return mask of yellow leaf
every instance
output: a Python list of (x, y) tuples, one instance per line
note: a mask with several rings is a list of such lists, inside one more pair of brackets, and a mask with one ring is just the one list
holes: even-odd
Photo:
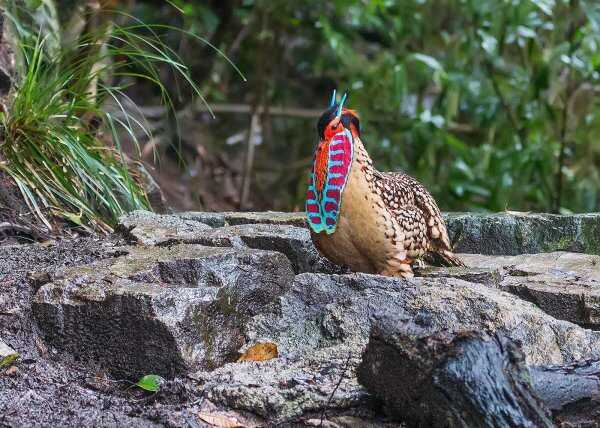
[(278, 349), (276, 344), (269, 342), (259, 342), (248, 349), (238, 360), (238, 362), (247, 361), (264, 361), (279, 357), (278, 356)]
[(211, 425), (221, 428), (245, 428), (236, 419), (228, 416), (216, 413), (207, 413), (199, 412), (198, 415), (201, 420)]

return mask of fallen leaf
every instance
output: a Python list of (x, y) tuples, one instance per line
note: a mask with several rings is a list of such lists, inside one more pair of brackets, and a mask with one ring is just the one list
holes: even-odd
[(201, 420), (211, 425), (221, 428), (245, 428), (236, 419), (228, 416), (216, 413), (207, 413), (199, 412), (198, 415)]
[(250, 347), (237, 361), (239, 362), (246, 361), (266, 361), (278, 357), (278, 349), (276, 343), (266, 342), (260, 342)]
[(156, 392), (160, 389), (160, 385), (164, 382), (163, 378), (158, 375), (153, 374), (149, 374), (142, 377), (135, 385), (144, 390), (152, 392)]

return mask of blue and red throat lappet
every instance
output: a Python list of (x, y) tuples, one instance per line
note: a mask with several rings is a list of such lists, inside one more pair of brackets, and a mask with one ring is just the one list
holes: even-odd
[(344, 108), (346, 93), (337, 104), (334, 90), (329, 107), (322, 115), (317, 124), (319, 140), (315, 153), (306, 200), (306, 212), (313, 242), (319, 251), (327, 258), (337, 264), (346, 266), (355, 271), (394, 276), (413, 277), (412, 264), (421, 259), (448, 266), (465, 266), (452, 252), (446, 227), (436, 202), (422, 184), (407, 174), (400, 172), (379, 172), (373, 167), (373, 163), (362, 142), (359, 118), (355, 111)]

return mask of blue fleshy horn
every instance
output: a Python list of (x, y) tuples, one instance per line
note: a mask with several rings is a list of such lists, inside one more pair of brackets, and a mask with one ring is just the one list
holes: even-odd
[(339, 104), (339, 106), (337, 112), (337, 116), (340, 117), (342, 113), (343, 106), (346, 100), (347, 96), (347, 92), (345, 92)]
[(332, 94), (330, 103), (329, 107), (333, 107), (335, 105), (336, 99), (336, 89), (334, 89)]

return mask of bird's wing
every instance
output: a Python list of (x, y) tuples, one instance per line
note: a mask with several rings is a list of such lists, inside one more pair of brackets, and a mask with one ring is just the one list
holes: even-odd
[(394, 173), (378, 173), (380, 184), (383, 188), (382, 194), (384, 201), (392, 211), (396, 211), (402, 206), (412, 205), (416, 207), (421, 211), (426, 224), (427, 236), (431, 243), (433, 248), (441, 250), (447, 250), (451, 251), (451, 247), (448, 233), (440, 211), (434, 199), (422, 184), (412, 177), (404, 173), (398, 172)]
[(391, 212), (398, 223), (401, 225), (404, 237), (401, 247), (410, 254), (411, 251), (425, 250), (428, 248), (427, 241), (427, 224), (421, 210), (417, 207), (413, 205), (404, 205), (395, 210), (391, 210)]

